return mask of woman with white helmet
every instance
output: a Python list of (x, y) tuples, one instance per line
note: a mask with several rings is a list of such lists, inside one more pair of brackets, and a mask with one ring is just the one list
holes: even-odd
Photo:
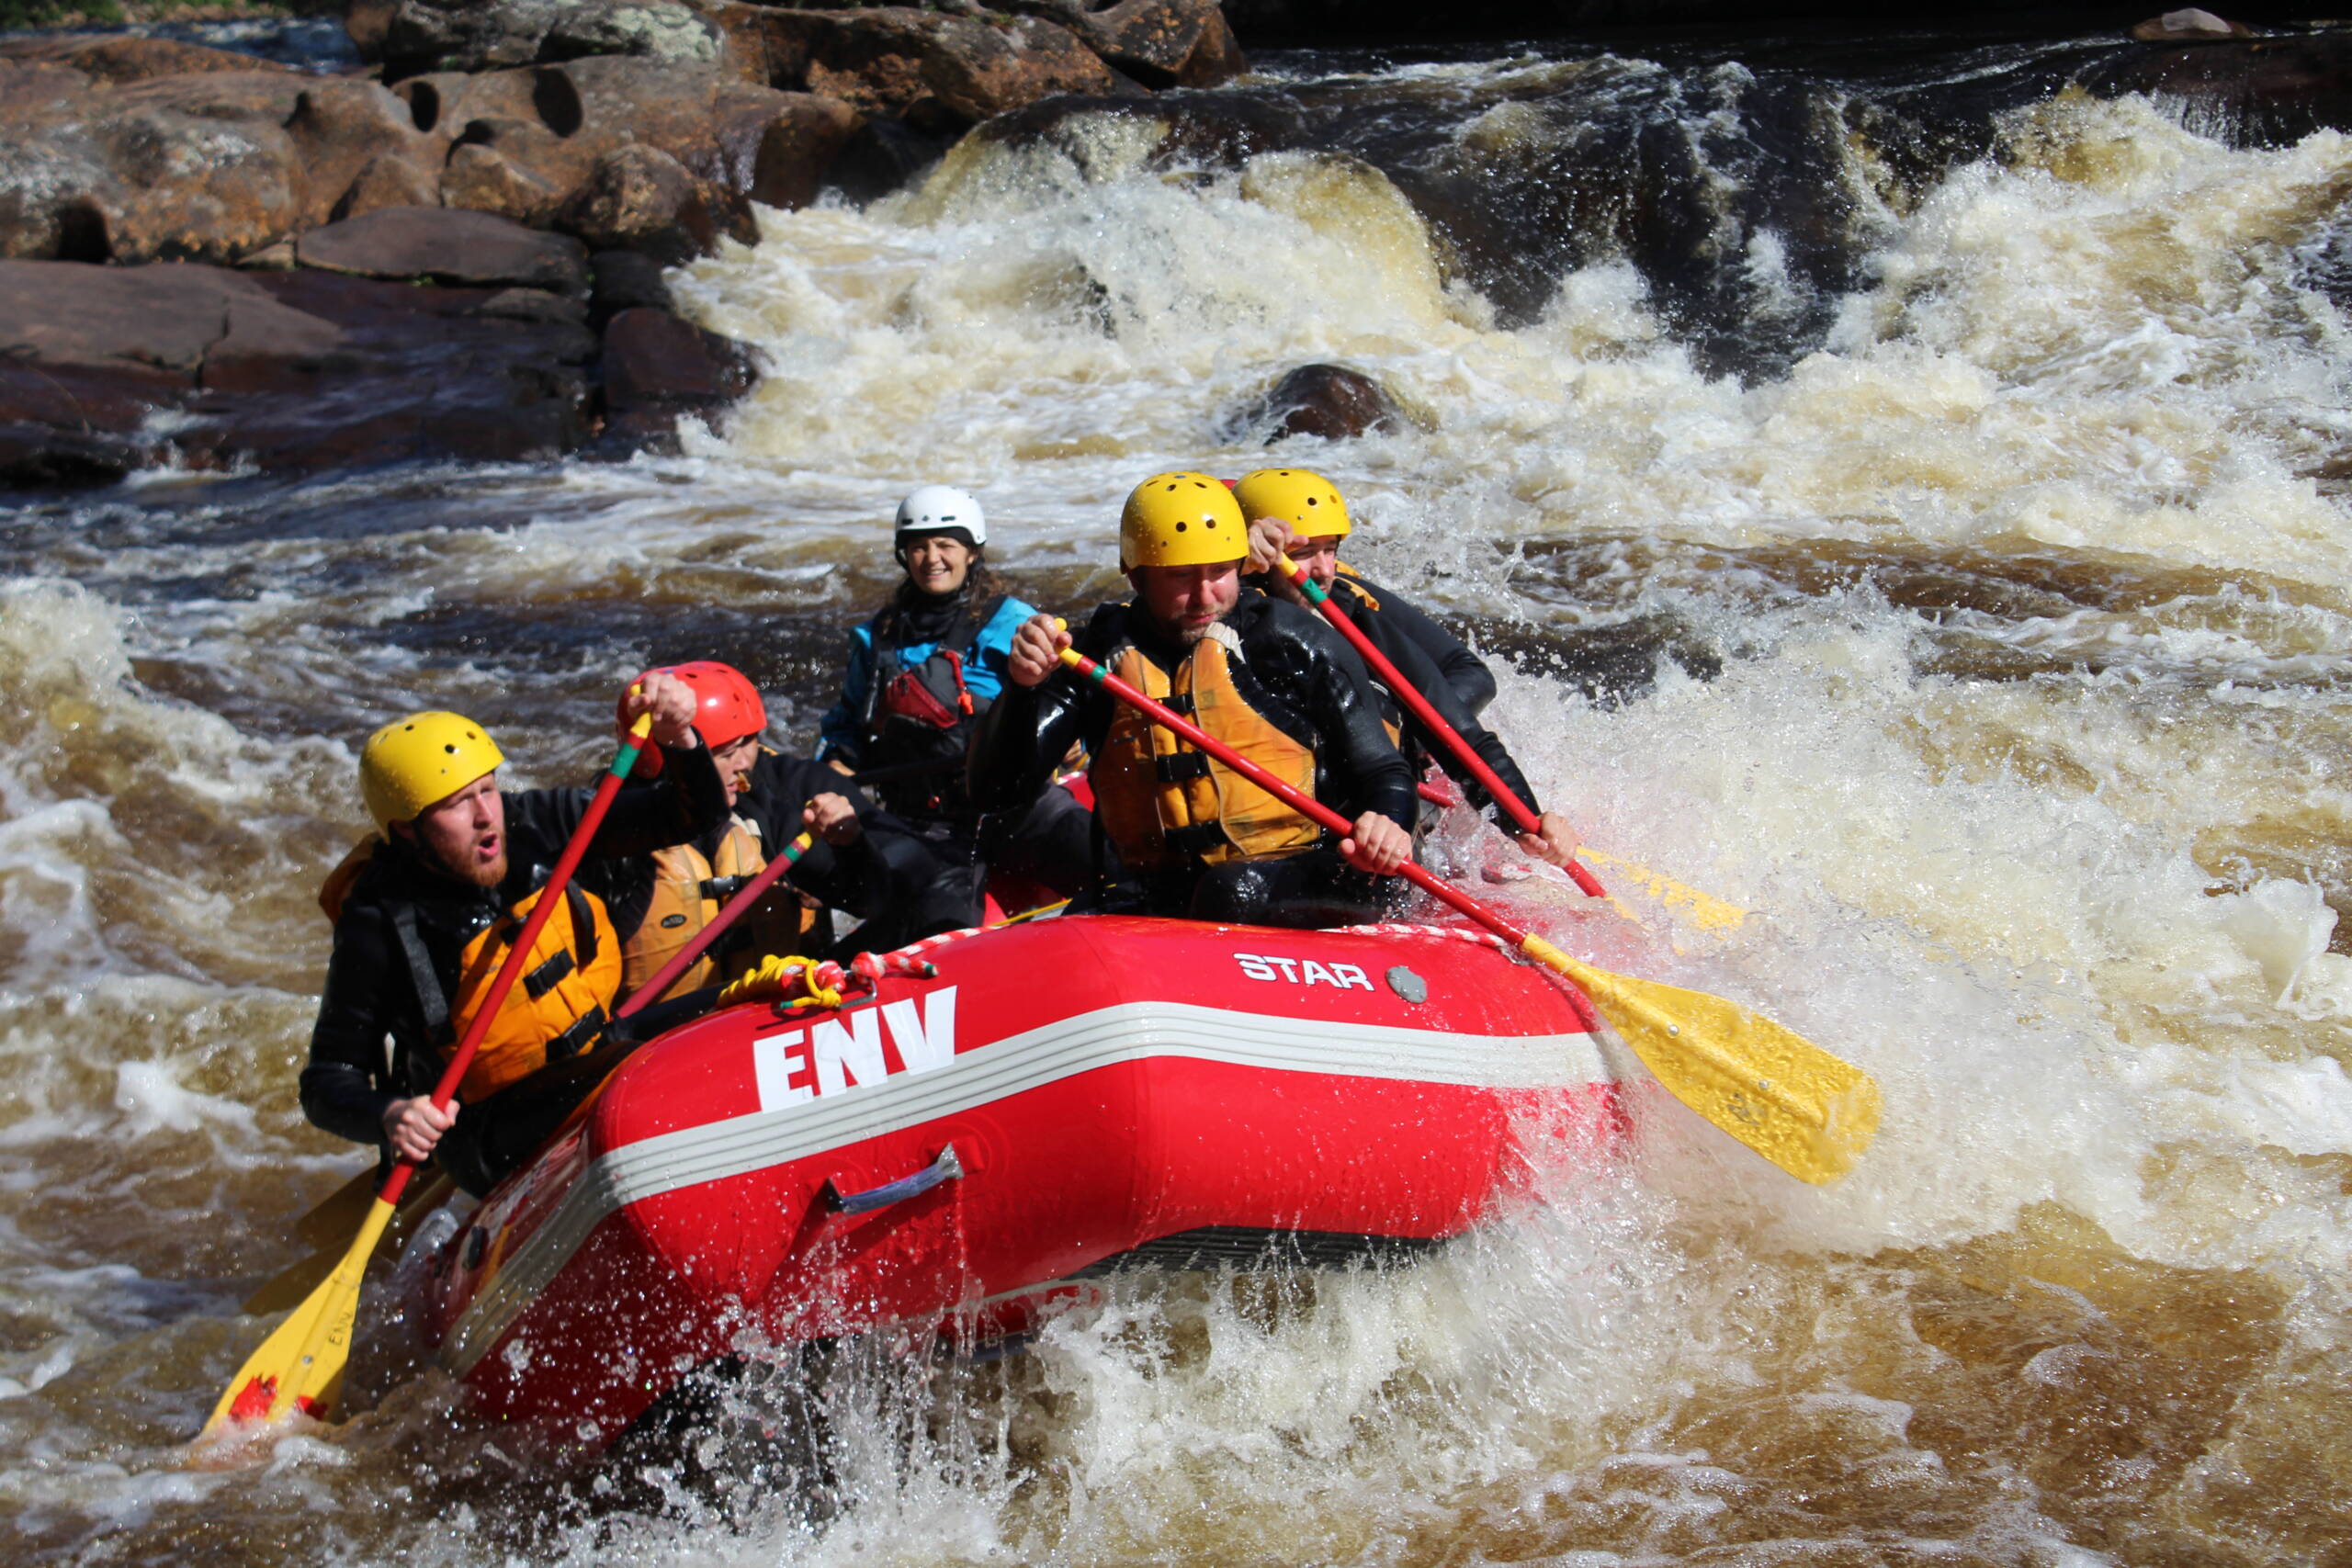
[(916, 923), (925, 931), (956, 929), (981, 919), (990, 860), (1039, 881), (1036, 872), (1080, 857), (1090, 832), (1086, 815), (1063, 791), (1019, 821), (985, 823), (966, 789), (964, 764), (977, 723), (1002, 691), (1012, 635), (1036, 609), (999, 589), (984, 562), (988, 523), (978, 499), (955, 487), (927, 483), (906, 495), (896, 511), (893, 550), (906, 576), (879, 613), (852, 631), (841, 698), (821, 721), (819, 758), (858, 778), (886, 809), (910, 825), (936, 866), (909, 869), (915, 885), (929, 887)]

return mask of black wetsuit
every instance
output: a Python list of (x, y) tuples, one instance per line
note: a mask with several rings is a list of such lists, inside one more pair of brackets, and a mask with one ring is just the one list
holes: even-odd
[[(1224, 622), (1237, 635), (1255, 707), (1264, 718), (1315, 751), (1315, 797), (1352, 821), (1368, 809), (1404, 826), (1415, 820), (1415, 795), (1410, 769), (1383, 731), (1370, 682), (1355, 652), (1312, 612), (1247, 591)], [(1131, 909), (1240, 923), (1318, 927), (1383, 918), (1405, 884), (1356, 872), (1339, 853), (1336, 837), (1326, 832), (1315, 846), (1295, 853), (1209, 864), (1191, 856), (1144, 873), (1124, 868), (1098, 829), (1091, 891), (1080, 899), (1081, 908)], [(1090, 681), (1061, 669), (1033, 689), (1010, 685), (989, 715), (975, 755), (973, 793), (983, 803), (1009, 807), (1035, 797), (1074, 741), (1098, 756), (1120, 699)], [(1129, 642), (1164, 668), (1172, 669), (1184, 656), (1134, 604), (1102, 605), (1074, 642), (1079, 651), (1106, 664)]]
[[(305, 1115), (314, 1125), (355, 1142), (384, 1145), (382, 1113), (393, 1100), (431, 1092), (444, 1067), (441, 1050), (456, 1042), (433, 1037), (394, 912), (402, 905), (413, 910), (415, 932), (445, 998), (455, 992), (464, 947), (546, 879), (594, 797), (590, 788), (503, 792), (509, 873), (496, 889), (477, 887), (444, 874), (398, 837), (379, 848), (345, 898), (300, 1091)], [(435, 1156), (469, 1190), (481, 1192), (527, 1156), (630, 1048), (678, 1018), (682, 998), (605, 1030), (603, 1040), (475, 1105), (463, 1106)], [(662, 784), (620, 792), (590, 846), (593, 857), (639, 856), (694, 838), (725, 820), (726, 792), (707, 749), (665, 749)], [(709, 993), (695, 993), (697, 1006), (707, 1006)]]

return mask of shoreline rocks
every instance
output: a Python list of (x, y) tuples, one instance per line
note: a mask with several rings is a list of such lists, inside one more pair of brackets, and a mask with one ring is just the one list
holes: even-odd
[[(0, 293), (12, 311), (114, 299), (130, 322), (155, 325), (161, 299), (188, 295), (211, 324), (283, 305), (284, 355), (217, 333), (189, 366), (182, 338), (89, 357), (48, 332), (0, 325), (0, 484), (98, 482), (150, 460), (298, 468), (413, 457), (542, 457), (668, 444), (678, 413), (713, 417), (756, 378), (750, 354), (656, 309), (662, 321), (622, 310), (589, 333), (590, 257), (632, 253), (669, 265), (756, 235), (752, 206), (806, 207), (832, 184), (864, 200), (911, 179), (974, 123), (1059, 92), (1147, 99), (1155, 89), (1223, 82), (1246, 64), (1215, 0), (1016, 0), (1001, 8), (753, 4), (752, 0), (350, 0), (345, 25), (371, 70), (331, 76), (191, 43), (125, 34), (0, 35)], [(418, 402), (418, 370), (434, 344), (468, 414), (442, 420)], [(519, 400), (513, 418), (490, 408), (496, 387)], [(578, 320), (525, 296), (577, 303)], [(128, 295), (109, 290), (108, 276), (142, 279)], [(355, 432), (340, 443), (324, 427), (341, 417)], [(526, 254), (545, 269), (509, 277)]]
[(673, 446), (678, 414), (713, 417), (757, 381), (752, 350), (696, 328), (668, 310), (656, 264), (631, 252), (606, 253), (639, 273), (616, 299), (601, 293), (604, 274), (579, 242), (484, 214), (434, 208), (391, 208), (313, 231), (296, 241), (287, 270), (261, 271), (186, 262), (106, 267), (74, 261), (0, 259), (0, 483), (25, 488), (101, 484), (154, 464), (300, 471), (439, 458), (533, 461), (585, 450), (608, 457)]

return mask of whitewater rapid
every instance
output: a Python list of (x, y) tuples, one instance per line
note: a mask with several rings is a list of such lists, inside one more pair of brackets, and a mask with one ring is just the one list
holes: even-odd
[[(1837, 178), (1869, 264), (1783, 375), (1708, 373), (1625, 260), (1572, 269), (1533, 321), (1508, 326), (1391, 180), (1364, 159), (1296, 152), (1171, 169), (1155, 127), (1100, 114), (1029, 145), (968, 141), (919, 187), (868, 208), (763, 213), (761, 233), (673, 280), (704, 324), (761, 345), (767, 378), (730, 422), (634, 464), (336, 476), (302, 485), (163, 473), (102, 496), (17, 506), (0, 533), (0, 1490), (22, 1560), (526, 1562), (2305, 1562), (2343, 1547), (2352, 1477), (2345, 1258), (2352, 1244), (2352, 969), (2335, 919), (2352, 902), (2352, 536), (2342, 484), (2352, 345), (2329, 276), (2352, 141), (2234, 151), (2146, 100), (2062, 96), (2004, 118), (1997, 152), (1906, 190), (1858, 147)], [(1628, 885), (1620, 917), (1539, 877), (1487, 891), (1608, 966), (1751, 1003), (1878, 1077), (1887, 1114), (1869, 1159), (1835, 1189), (1800, 1188), (1657, 1096), (1624, 1165), (1547, 1171), (1545, 1201), (1423, 1267), (1325, 1277), (1131, 1279), (1008, 1361), (960, 1367), (854, 1346), (827, 1393), (841, 1445), (825, 1506), (752, 1480), (718, 1497), (520, 1477), (427, 1373), (336, 1435), (290, 1438), (258, 1472), (187, 1472), (177, 1450), (260, 1331), (235, 1302), (297, 1254), (288, 1224), (363, 1160), (302, 1125), (292, 1096), (328, 934), (311, 897), (358, 828), (356, 741), (395, 712), (447, 705), (492, 726), (526, 784), (584, 778), (602, 759), (615, 684), (652, 659), (732, 658), (773, 692), (780, 735), (805, 745), (836, 681), (839, 636), (886, 588), (888, 509), (915, 482), (962, 484), (989, 507), (991, 558), (1030, 599), (1070, 610), (1113, 594), (1116, 505), (1137, 478), (1171, 466), (1237, 475), (1269, 457), (1238, 414), (1284, 368), (1318, 360), (1377, 376), (1408, 416), (1392, 432), (1278, 450), (1332, 477), (1360, 520), (1348, 558), (1456, 618), (1498, 660), (1498, 727), (1540, 792), (1600, 848), (1752, 912), (1714, 932)], [(1372, 86), (1460, 97), (1459, 140), (1500, 157), (1562, 130), (1520, 98), (1538, 62), (1402, 67)], [(1767, 235), (1723, 260), (1760, 298), (1804, 288)]]

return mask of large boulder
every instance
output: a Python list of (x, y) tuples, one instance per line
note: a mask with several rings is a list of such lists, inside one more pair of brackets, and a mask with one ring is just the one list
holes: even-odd
[[(200, 265), (105, 267), (55, 262), (0, 261), (0, 482), (18, 486), (101, 481), (167, 456), (198, 467), (247, 462), (270, 469), (301, 469), (426, 458), (510, 460), (549, 457), (579, 447), (588, 432), (592, 365), (598, 348), (580, 302), (526, 288), (444, 288), (307, 271), (259, 276)], [(156, 410), (177, 411), (167, 426), (151, 419)]]
[[(285, 239), (304, 222), (309, 187), (300, 148), (284, 127), (311, 78), (284, 71), (209, 69), (188, 74), (144, 78), (114, 87), (75, 72), (83, 85), (68, 89), (52, 74), (42, 76), (31, 96), (0, 94), (0, 257), (129, 262), (165, 259), (230, 260)], [(67, 69), (38, 63), (12, 67), (12, 73)]]
[(365, 8), (351, 29), (364, 54), (381, 61), (393, 79), (427, 72), (495, 69), (599, 55), (625, 55), (716, 68), (726, 51), (728, 32), (695, 6), (667, 0), (401, 0), (379, 15), (374, 7)]
[(2200, 128), (2240, 146), (2284, 146), (2322, 129), (2352, 132), (2352, 34), (2327, 32), (2298, 37), (2245, 39), (2229, 38), (2129, 51), (2086, 72), (2083, 84), (2098, 95), (2146, 94), (2191, 108)]
[(587, 179), (566, 201), (555, 226), (595, 250), (634, 250), (673, 265), (716, 249), (720, 226), (711, 188), (675, 159), (653, 147), (637, 144), (618, 148), (599, 160)]
[[(303, 223), (307, 227), (392, 203), (377, 197), (388, 189), (433, 191), (444, 155), (435, 138), (416, 128), (410, 105), (372, 80), (347, 79), (324, 81), (301, 92), (285, 127), (304, 168)], [(367, 192), (356, 190), (364, 170), (370, 176)]]
[(796, 209), (811, 204), (842, 152), (865, 122), (863, 114), (838, 100), (809, 94), (786, 94), (763, 129), (754, 156), (747, 193), (752, 200), (775, 208)]

